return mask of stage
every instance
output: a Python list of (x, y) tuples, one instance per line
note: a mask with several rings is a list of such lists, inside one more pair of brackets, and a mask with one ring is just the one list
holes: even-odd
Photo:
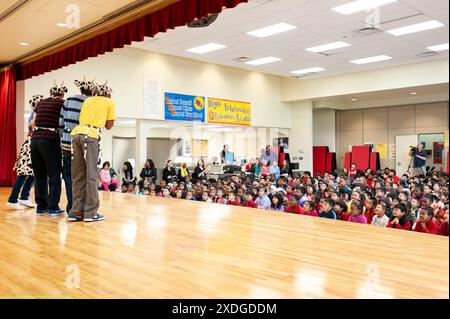
[(388, 229), (377, 229), (372, 226), (243, 208), (115, 193), (100, 193), (101, 213), (105, 213), (106, 221), (96, 223), (66, 223), (66, 215), (58, 217), (36, 216), (34, 210), (14, 211), (6, 207), (6, 202), (10, 189), (0, 187), (0, 298), (449, 298), (449, 238), (445, 237)]

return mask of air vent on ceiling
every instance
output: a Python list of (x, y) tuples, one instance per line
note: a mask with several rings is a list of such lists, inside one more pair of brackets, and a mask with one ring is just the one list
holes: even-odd
[(360, 29), (355, 31), (356, 34), (360, 36), (365, 36), (374, 34), (382, 32), (382, 30), (377, 28), (373, 26), (369, 27), (362, 28)]
[(327, 52), (329, 53), (321, 52), (317, 52), (317, 53), (328, 57), (329, 56), (333, 56), (338, 55), (343, 53), (341, 52)]
[(418, 54), (417, 55), (417, 56), (425, 58), (430, 57), (436, 56), (440, 54), (434, 51), (426, 51)]
[(300, 75), (296, 75), (290, 76), (293, 78), (299, 79), (300, 78), (310, 77), (316, 75), (320, 73), (317, 72), (310, 72), (312, 73), (308, 73)]
[(232, 60), (234, 61), (244, 63), (249, 61), (253, 59), (252, 58), (246, 57), (239, 57)]

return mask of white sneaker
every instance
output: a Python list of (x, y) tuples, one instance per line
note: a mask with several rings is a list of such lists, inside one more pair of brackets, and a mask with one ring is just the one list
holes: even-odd
[(24, 208), (18, 203), (12, 203), (8, 202), (7, 205), (8, 207), (18, 210), (23, 210)]
[(29, 200), (19, 200), (19, 204), (23, 205), (29, 208), (34, 208), (37, 206)]

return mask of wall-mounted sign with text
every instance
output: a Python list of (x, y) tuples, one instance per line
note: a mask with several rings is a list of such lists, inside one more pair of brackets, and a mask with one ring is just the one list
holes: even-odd
[(208, 123), (230, 124), (241, 125), (251, 125), (251, 104), (247, 102), (232, 101), (228, 100), (212, 98), (208, 98), (208, 104), (207, 115)]
[(201, 122), (205, 122), (205, 99), (204, 97), (188, 95), (172, 93), (165, 93), (165, 99), (164, 97), (165, 105), (165, 120), (176, 121)]

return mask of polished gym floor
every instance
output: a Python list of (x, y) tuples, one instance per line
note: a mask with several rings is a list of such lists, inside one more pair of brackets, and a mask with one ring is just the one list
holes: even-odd
[(0, 187), (0, 298), (449, 298), (449, 238), (390, 229), (378, 229), (371, 226), (236, 207), (113, 193), (101, 193), (101, 211), (107, 217), (103, 223), (66, 223), (66, 214), (58, 217), (36, 216), (33, 210), (13, 211), (5, 205), (10, 189)]

